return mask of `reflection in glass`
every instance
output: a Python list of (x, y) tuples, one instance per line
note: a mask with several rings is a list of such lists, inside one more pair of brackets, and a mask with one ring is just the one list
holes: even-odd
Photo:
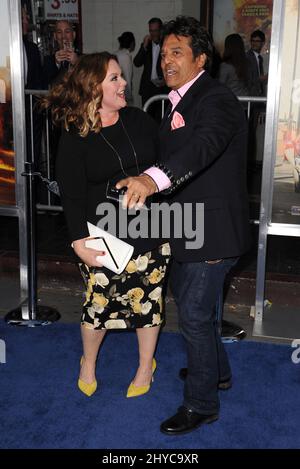
[(300, 105), (300, 66), (299, 21), (300, 15), (299, 2), (296, 0), (285, 1), (283, 38), (281, 46), (281, 85), (279, 103), (279, 114), (277, 134), (277, 138), (276, 159), (274, 173), (274, 188), (273, 199), (272, 222), (281, 223), (300, 224)]

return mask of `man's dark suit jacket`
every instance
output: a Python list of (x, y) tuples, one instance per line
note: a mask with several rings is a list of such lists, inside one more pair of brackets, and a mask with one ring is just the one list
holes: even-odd
[[(136, 67), (145, 66), (142, 74), (140, 83), (139, 92), (142, 98), (143, 105), (149, 98), (158, 94), (164, 94), (170, 92), (169, 88), (165, 86), (161, 87), (157, 87), (151, 82), (152, 62), (152, 41), (146, 51), (142, 44), (138, 52), (134, 58), (133, 62)], [(157, 63), (156, 71), (157, 71), (158, 78), (163, 78), (163, 75), (160, 62), (160, 58), (158, 58)]]
[(25, 47), (28, 67), (27, 72), (27, 80), (26, 89), (43, 89), (44, 86), (42, 68), (40, 54), (37, 46), (34, 42), (29, 41), (25, 38), (23, 38), (23, 42)]
[(251, 48), (246, 54), (248, 63), (249, 79), (248, 87), (249, 89), (250, 96), (263, 96), (265, 95), (264, 90), (264, 86), (261, 82), (259, 78), (259, 73), (257, 61), (255, 54)]
[[(185, 249), (186, 238), (171, 239), (172, 254), (179, 262), (191, 262), (240, 256), (249, 248), (250, 244), (247, 187), (246, 182), (247, 142), (247, 127), (244, 112), (237, 99), (229, 89), (210, 77), (205, 71), (189, 89), (169, 116), (165, 115), (160, 128), (161, 158), (161, 167), (171, 178), (173, 185), (164, 192), (169, 194), (170, 202), (193, 203), (193, 216), (196, 209), (195, 203), (204, 202), (204, 246), (199, 249)], [(175, 110), (181, 114), (185, 122), (185, 126), (171, 131), (171, 121)]]
[[(41, 61), (39, 50), (36, 44), (27, 40), (27, 38), (23, 36), (23, 41), (26, 52), (27, 62), (27, 82), (24, 89), (33, 90), (40, 90), (44, 88), (44, 84)], [(35, 106), (38, 98), (33, 97), (33, 148), (36, 162), (38, 165), (41, 153), (42, 125), (42, 116)], [(29, 95), (25, 95), (25, 108), (26, 130), (26, 147), (27, 155), (31, 155), (32, 151), (31, 140), (31, 130), (30, 107), (30, 99)]]
[(49, 55), (44, 58), (44, 62), (43, 69), (44, 78), (46, 85), (47, 89), (50, 85), (55, 83), (61, 79), (68, 69), (68, 66), (63, 66), (64, 64), (60, 67), (57, 67), (55, 60), (55, 55), (53, 54), (54, 55)]

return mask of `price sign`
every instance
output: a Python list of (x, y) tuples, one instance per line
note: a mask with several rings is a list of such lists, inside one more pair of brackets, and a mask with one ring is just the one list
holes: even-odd
[(78, 0), (44, 0), (45, 20), (59, 20), (78, 21)]

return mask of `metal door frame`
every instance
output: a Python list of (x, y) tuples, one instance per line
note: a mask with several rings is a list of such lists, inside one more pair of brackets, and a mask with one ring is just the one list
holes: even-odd
[(28, 296), (28, 281), (27, 270), (28, 248), (27, 224), (26, 215), (26, 191), (24, 177), (21, 175), (24, 170), (24, 163), (26, 155), (26, 138), (25, 115), (24, 81), (23, 60), (23, 47), (21, 17), (21, 2), (18, 0), (7, 0), (9, 19), (10, 64), (12, 98), (13, 130), (15, 161), (15, 188), (16, 206), (0, 206), (0, 215), (18, 217), (19, 243), (20, 281), (20, 296), (21, 301), (25, 300)]
[[(263, 326), (264, 313), (265, 289), (266, 260), (268, 235), (293, 236), (300, 237), (300, 225), (292, 224), (272, 223), (272, 212), (274, 185), (274, 175), (276, 156), (277, 136), (277, 132), (279, 120), (279, 111), (282, 65), (282, 54), (284, 53), (282, 43), (283, 36), (285, 3), (280, 0), (274, 0), (273, 7), (269, 73), (266, 115), (266, 121), (263, 166), (259, 229), (256, 286), (255, 315), (254, 330), (253, 335), (263, 335), (266, 337), (272, 337), (272, 327), (269, 328), (269, 334), (266, 334), (266, 330)], [(272, 321), (272, 313), (270, 313), (270, 326)], [(277, 319), (282, 320), (279, 315)]]

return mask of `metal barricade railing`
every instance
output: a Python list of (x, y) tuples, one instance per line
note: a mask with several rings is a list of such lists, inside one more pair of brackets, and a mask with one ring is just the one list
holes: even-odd
[[(244, 96), (242, 97), (238, 97), (239, 102), (247, 102), (247, 116), (248, 120), (250, 118), (251, 104), (254, 103), (266, 103), (268, 98), (264, 97), (258, 97)], [(162, 108), (161, 117), (163, 117), (165, 113), (165, 101), (168, 101), (168, 95), (166, 94), (159, 94), (148, 99), (143, 108), (143, 109), (146, 113), (151, 104), (157, 101), (162, 100)]]
[(258, 97), (244, 96), (242, 97), (238, 97), (238, 100), (241, 102), (247, 102), (247, 116), (248, 120), (250, 118), (251, 106), (252, 103), (265, 103), (267, 102), (267, 98), (265, 97)]
[[(251, 110), (251, 104), (267, 104), (267, 97), (258, 97), (244, 96), (242, 97), (238, 97), (238, 100), (242, 103), (247, 103), (246, 113), (248, 121), (250, 120)], [(146, 102), (143, 108), (144, 111), (147, 112), (152, 103), (162, 100), (161, 114), (161, 117), (163, 117), (165, 113), (165, 101), (168, 101), (168, 95), (164, 94), (160, 94), (152, 97)], [(264, 125), (265, 123), (265, 111), (260, 111), (260, 118)], [(259, 225), (259, 219), (250, 219), (250, 223), (255, 225)]]
[[(43, 197), (47, 199), (47, 203), (43, 203), (37, 198), (36, 208), (39, 210), (59, 212), (63, 210), (61, 206), (56, 203), (53, 203), (54, 197), (47, 188), (48, 182), (54, 178), (54, 165), (55, 155), (51, 155), (51, 135), (49, 113), (48, 111), (43, 112), (43, 126), (40, 157), (41, 161), (37, 161), (36, 155), (34, 153), (34, 112), (39, 112), (34, 110), (33, 97), (47, 96), (48, 90), (26, 90), (24, 94), (29, 95), (30, 105), (30, 132), (32, 159), (35, 163), (37, 171), (41, 173), (40, 179), (46, 183)], [(246, 114), (249, 120), (251, 113), (251, 105), (261, 103), (267, 103), (267, 97), (257, 97), (245, 96), (243, 97), (238, 97), (239, 101), (247, 104)], [(168, 101), (168, 94), (162, 94), (151, 97), (145, 104), (143, 109), (146, 113), (153, 102), (161, 101), (161, 118), (163, 118), (166, 108), (165, 102)], [(254, 219), (250, 222), (254, 224), (259, 224), (259, 220)]]
[[(29, 111), (30, 121), (30, 146), (27, 146), (27, 151), (30, 147), (31, 154), (31, 158), (35, 165), (36, 170), (40, 173), (40, 180), (45, 183), (44, 188), (42, 187), (37, 195), (37, 200), (36, 207), (38, 210), (59, 212), (63, 210), (61, 206), (53, 203), (53, 195), (51, 191), (51, 184), (49, 190), (49, 184), (54, 178), (54, 170), (53, 172), (55, 156), (51, 154), (51, 146), (50, 144), (51, 136), (49, 112), (44, 110), (41, 114), (40, 110), (35, 108), (34, 97), (46, 96), (49, 90), (25, 90), (25, 95), (29, 95), (29, 103), (30, 107)], [(39, 114), (42, 120), (39, 120), (37, 125), (43, 127), (37, 131), (41, 133), (41, 140), (38, 145), (39, 149), (39, 154), (35, 155), (35, 137), (34, 133), (35, 129), (35, 118), (34, 120), (35, 112)], [(46, 199), (46, 203), (38, 199), (43, 193), (43, 199)]]
[(163, 118), (165, 113), (165, 101), (168, 101), (169, 99), (167, 94), (160, 94), (152, 97), (147, 100), (143, 108), (144, 111), (147, 112), (152, 103), (159, 101), (163, 102), (162, 103), (161, 108), (161, 118)]

